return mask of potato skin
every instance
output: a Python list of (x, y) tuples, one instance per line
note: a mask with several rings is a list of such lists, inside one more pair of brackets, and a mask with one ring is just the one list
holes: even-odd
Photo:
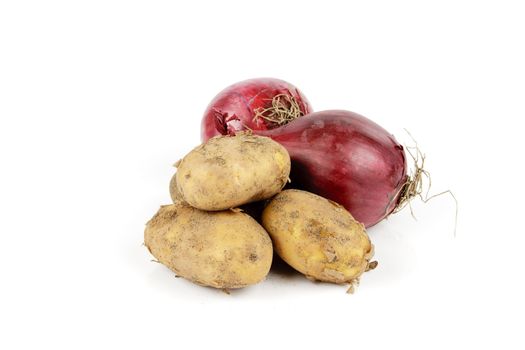
[(176, 180), (178, 189), (185, 201), (192, 206), (199, 209), (211, 211), (223, 210), (236, 207), (244, 204), (270, 198), (281, 190), (287, 182), (290, 171), (290, 157), (285, 148), (278, 143), (266, 137), (244, 134), (233, 136), (220, 136), (212, 138), (186, 155), (178, 166)]
[(336, 203), (311, 193), (303, 191), (290, 189), (282, 192), (275, 196), (262, 213), (262, 222), (272, 239), (276, 253), (291, 266), (311, 279), (335, 283), (348, 283), (353, 281), (366, 271), (373, 253), (373, 247), (363, 225), (355, 220), (348, 211)]
[(185, 201), (184, 200), (177, 187), (176, 174), (176, 172), (172, 177), (170, 181), (169, 188), (170, 194), (171, 200), (172, 198), (173, 203), (181, 202)]
[(218, 212), (207, 212), (196, 209), (181, 203), (162, 206), (156, 214), (147, 224), (144, 236), (144, 243), (151, 253), (158, 261), (174, 271), (178, 275), (200, 285), (224, 289), (240, 288), (260, 282), (268, 273), (272, 262), (273, 252), (271, 241), (265, 230), (251, 217), (241, 212), (226, 211)]

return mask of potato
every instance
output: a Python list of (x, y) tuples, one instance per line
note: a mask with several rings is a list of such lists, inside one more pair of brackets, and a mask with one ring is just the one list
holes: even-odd
[[(253, 218), (258, 222), (260, 222), (261, 215), (263, 210), (265, 206), (265, 201), (261, 201), (255, 202), (248, 203), (239, 207), (239, 209)], [(169, 189), (171, 198), (174, 203), (181, 202), (185, 202), (177, 187), (176, 176), (175, 173), (171, 179)]]
[(336, 203), (311, 193), (303, 191), (290, 189), (280, 193), (272, 199), (263, 212), (262, 217), (262, 222), (272, 239), (275, 250), (280, 257), (291, 266), (311, 279), (335, 283), (350, 283), (356, 281), (359, 276), (368, 269), (376, 266), (377, 262), (369, 263), (373, 253), (373, 247), (363, 225), (355, 220), (348, 211)]
[(158, 261), (174, 271), (178, 275), (200, 285), (224, 289), (240, 288), (260, 282), (268, 273), (271, 265), (273, 253), (272, 244), (267, 232), (251, 217), (241, 212), (228, 211), (216, 212), (207, 212), (196, 209), (181, 203), (162, 206), (156, 214), (147, 224), (144, 236), (144, 243), (151, 253)]
[(214, 211), (232, 208), (248, 203), (270, 198), (281, 190), (285, 185), (288, 179), (290, 171), (290, 156), (284, 147), (269, 138), (253, 135), (242, 134), (235, 136), (220, 136), (212, 138), (186, 155), (178, 165), (176, 180), (178, 189), (185, 201), (192, 206), (203, 210)]
[(171, 198), (173, 202), (173, 203), (182, 202), (184, 201), (182, 196), (177, 187), (176, 174), (174, 174), (171, 179), (170, 181), (169, 188)]

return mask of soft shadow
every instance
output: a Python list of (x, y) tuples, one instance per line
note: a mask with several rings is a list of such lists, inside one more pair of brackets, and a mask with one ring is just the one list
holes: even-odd
[(271, 268), (270, 273), (270, 274), (284, 278), (294, 278), (300, 276), (302, 276), (299, 272), (294, 269), (285, 262), (276, 254), (274, 254)]

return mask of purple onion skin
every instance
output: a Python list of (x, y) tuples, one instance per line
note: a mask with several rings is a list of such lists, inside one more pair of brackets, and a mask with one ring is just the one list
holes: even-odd
[(364, 117), (352, 112), (340, 110), (330, 110), (311, 113), (276, 129), (254, 132), (260, 135), (267, 136), (282, 144), (289, 151), (292, 161), (291, 186), (312, 192), (338, 203), (343, 206), (359, 221), (367, 227), (371, 227), (386, 217), (395, 209), (399, 199), (400, 191), (407, 179), (406, 160), (404, 149), (395, 138), (379, 125)]
[(275, 128), (280, 126), (262, 119), (254, 119), (258, 108), (267, 108), (271, 106), (273, 98), (277, 95), (287, 95), (294, 98), (299, 105), (302, 115), (310, 113), (313, 111), (309, 102), (299, 89), (293, 85), (283, 80), (272, 78), (257, 78), (243, 81), (234, 84), (221, 91), (209, 104), (204, 114), (201, 124), (201, 139), (205, 142), (210, 138), (219, 135), (232, 135), (240, 131), (247, 130), (251, 130), (255, 132)]

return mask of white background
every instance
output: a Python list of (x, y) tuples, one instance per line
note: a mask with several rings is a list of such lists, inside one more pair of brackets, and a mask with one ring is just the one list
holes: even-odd
[[(524, 294), (523, 164), (525, 101), (525, 14), (518, 1), (409, 1), (375, 2), (323, 1), (318, 3), (274, 1), (1, 1), (0, 8), (0, 349), (190, 349), (194, 348), (233, 349), (315, 348), (366, 349), (523, 348)], [(174, 170), (171, 165), (199, 142), (200, 117), (210, 99), (225, 86), (243, 79), (264, 76), (280, 77), (300, 87), (316, 109), (348, 109), (369, 117), (397, 136), (400, 141), (410, 143), (402, 128), (410, 130), (426, 154), (435, 192), (451, 188), (459, 202), (458, 236), (454, 239), (454, 202), (445, 195), (425, 205), (413, 202), (418, 222), (406, 210), (369, 230), (380, 266), (364, 276), (355, 295), (345, 295), (345, 287), (311, 282), (284, 267), (272, 272), (264, 283), (228, 294), (190, 284), (154, 262), (142, 245), (144, 225), (161, 204), (169, 203), (168, 182)]]

